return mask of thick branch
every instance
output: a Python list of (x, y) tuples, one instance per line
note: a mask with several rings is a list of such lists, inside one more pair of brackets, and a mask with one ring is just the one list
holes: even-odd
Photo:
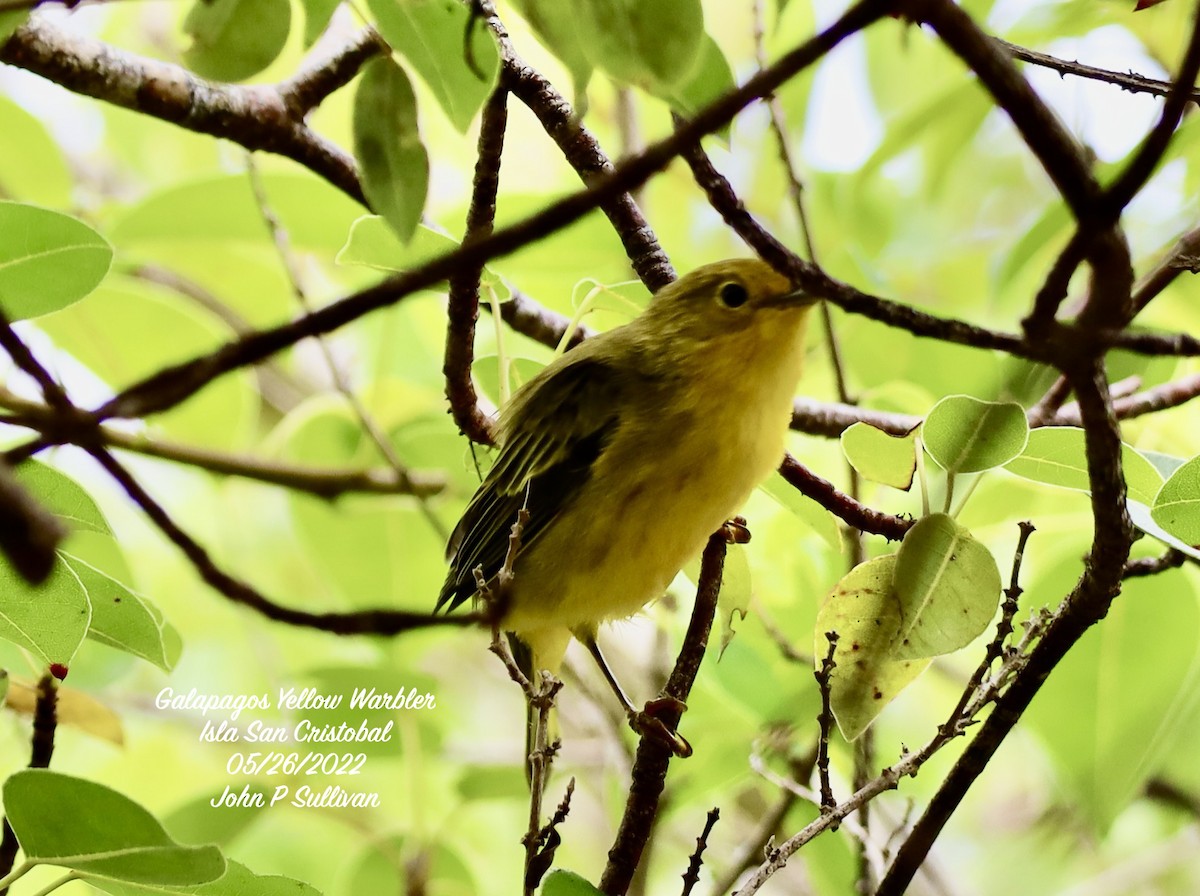
[[(600, 884), (601, 891), (612, 896), (626, 893), (640, 860), (657, 813), (668, 767), (673, 751), (664, 741), (643, 734), (637, 749), (625, 811)], [(689, 626), (673, 670), (662, 693), (685, 705), (704, 656), (721, 586), (727, 542), (721, 532), (710, 537), (702, 557), (696, 599)], [(658, 717), (669, 728), (674, 728), (679, 722), (679, 712), (664, 711)]]
[[(475, 327), (479, 312), (479, 293), (483, 263), (462, 266), (449, 279), (447, 334), (443, 366), (446, 393), (454, 420), (462, 432), (475, 443), (492, 444), (494, 440), (490, 419), (480, 408), (471, 374), (474, 352)], [(498, 87), (484, 106), (480, 130), (472, 196), (467, 218), (463, 245), (487, 236), (494, 230), (500, 166), (507, 123), (507, 90)]]
[(345, 83), (365, 60), (380, 50), (374, 31), (363, 32), (334, 59), (308, 69), (282, 85), (229, 85), (205, 81), (179, 66), (141, 57), (94, 39), (62, 30), (35, 15), (18, 29), (0, 49), (0, 61), (31, 71), (72, 91), (175, 124), (189, 130), (231, 140), (251, 150), (266, 150), (295, 160), (366, 206), (354, 160), (343, 150), (308, 128), (302, 117), (328, 93)]
[[(524, 62), (514, 50), (506, 30), (491, 8), (492, 4), (487, 1), (484, 5), (489, 15), (489, 23), (499, 40), (503, 57), (502, 83), (535, 114), (544, 129), (585, 184), (590, 185), (612, 173), (614, 168), (596, 139), (582, 124), (569, 103), (541, 74)], [(635, 272), (652, 293), (676, 279), (674, 269), (630, 192), (625, 190), (600, 205), (620, 239)]]
[(949, 0), (913, 0), (908, 5), (915, 17), (931, 25), (950, 49), (962, 59), (992, 95), (998, 105), (1007, 113), (1023, 139), (1033, 152), (1077, 218), (1084, 219), (1095, 210), (1100, 197), (1100, 186), (1090, 172), (1089, 162), (1081, 146), (1033, 90), (1014, 64), (1009, 55), (984, 33), (966, 12)]
[(1200, 19), (1197, 15), (1198, 7), (1193, 9), (1193, 23), (1190, 38), (1173, 85), (1168, 93), (1159, 119), (1127, 165), (1105, 192), (1104, 199), (1107, 215), (1114, 220), (1147, 182), (1162, 158), (1191, 98), (1197, 76), (1200, 72)]

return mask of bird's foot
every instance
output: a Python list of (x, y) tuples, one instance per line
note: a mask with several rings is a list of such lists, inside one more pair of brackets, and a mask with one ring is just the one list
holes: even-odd
[(736, 516), (724, 523), (720, 531), (724, 538), (727, 544), (743, 544), (748, 543), (751, 539), (751, 533), (748, 527), (746, 519), (741, 516)]
[[(629, 713), (629, 723), (632, 729), (639, 734), (650, 738), (669, 748), (677, 757), (686, 758), (692, 755), (693, 750), (689, 742), (676, 730), (677, 720), (686, 708), (686, 704), (676, 698), (664, 695), (647, 702), (643, 711)], [(672, 720), (670, 725), (658, 716), (667, 714)]]

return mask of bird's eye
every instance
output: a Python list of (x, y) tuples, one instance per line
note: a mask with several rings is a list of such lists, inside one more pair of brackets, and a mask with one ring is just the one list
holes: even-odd
[(721, 285), (719, 289), (719, 297), (722, 304), (729, 308), (737, 308), (746, 303), (749, 297), (746, 288), (738, 282), (730, 281)]

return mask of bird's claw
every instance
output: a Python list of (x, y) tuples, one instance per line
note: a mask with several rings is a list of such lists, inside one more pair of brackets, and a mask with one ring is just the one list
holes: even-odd
[(751, 533), (748, 527), (746, 519), (741, 516), (736, 516), (724, 523), (720, 530), (727, 544), (747, 544), (751, 539)]
[(660, 714), (670, 714), (677, 718), (687, 708), (684, 702), (666, 695), (648, 701), (643, 711), (630, 713), (629, 720), (631, 728), (640, 735), (648, 737), (668, 747), (677, 757), (686, 758), (692, 755), (693, 750), (689, 742), (671, 725), (658, 718)]

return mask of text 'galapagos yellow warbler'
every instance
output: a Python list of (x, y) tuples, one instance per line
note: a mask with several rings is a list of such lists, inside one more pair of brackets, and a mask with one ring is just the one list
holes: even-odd
[(633, 711), (601, 659), (594, 639), (600, 623), (629, 616), (663, 594), (673, 578), (781, 461), (804, 352), (804, 322), (813, 300), (760, 260), (741, 259), (706, 265), (657, 292), (646, 311), (628, 324), (592, 338), (558, 358), (523, 386), (501, 412), (498, 429), (499, 455), (453, 533), (449, 544), (450, 570), (437, 604), (453, 608), (477, 593), (475, 569), (489, 582), (503, 566), (513, 524), (522, 506), (529, 512), (501, 625), (530, 649), (533, 669), (557, 672), (572, 635), (588, 646), (628, 710)]

